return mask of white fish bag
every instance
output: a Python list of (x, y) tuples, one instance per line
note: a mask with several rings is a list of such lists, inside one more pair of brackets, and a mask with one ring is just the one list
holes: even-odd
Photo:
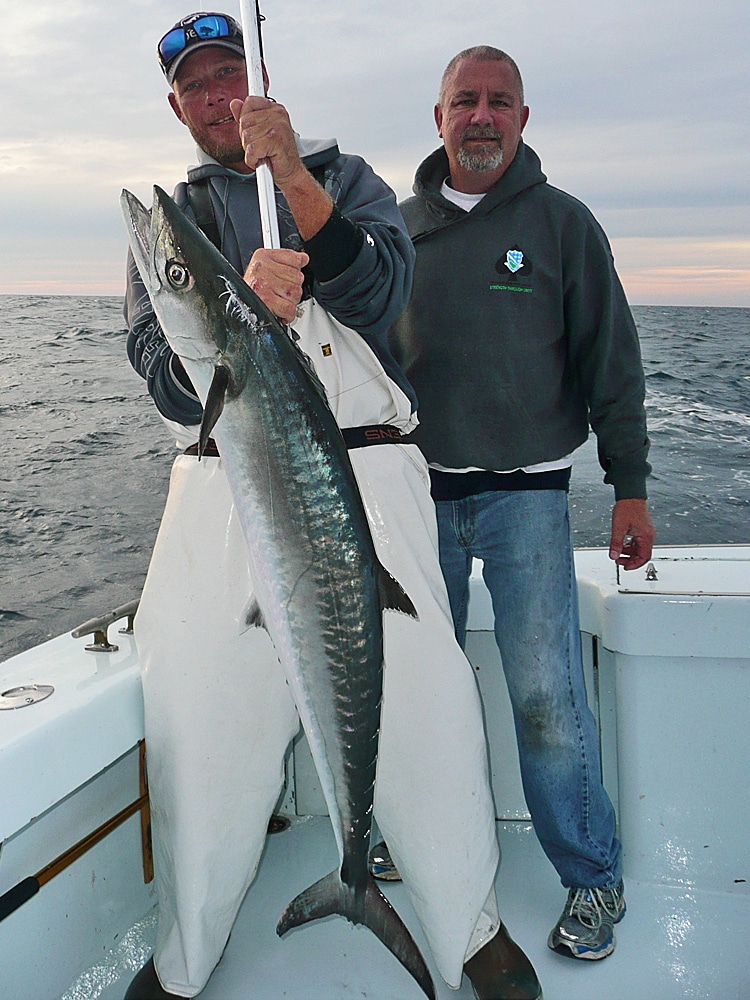
[(411, 411), (411, 403), (407, 396), (388, 376), (379, 360), (360, 335), (335, 319), (314, 299), (308, 299), (301, 304), (291, 328), (299, 338), (298, 345), (311, 360), (318, 376), (325, 387), (333, 414), (341, 427), (388, 423), (407, 433), (415, 428), (418, 421)]

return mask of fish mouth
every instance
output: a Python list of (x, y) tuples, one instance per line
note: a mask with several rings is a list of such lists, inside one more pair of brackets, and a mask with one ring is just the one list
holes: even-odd
[(120, 200), (121, 209), (128, 233), (132, 252), (142, 277), (146, 281), (146, 275), (151, 276), (153, 272), (152, 263), (152, 219), (151, 214), (139, 200), (129, 191), (123, 189)]

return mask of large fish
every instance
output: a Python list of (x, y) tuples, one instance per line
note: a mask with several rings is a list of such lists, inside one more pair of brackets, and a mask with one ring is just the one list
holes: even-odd
[(248, 624), (266, 628), (287, 673), (314, 758), (332, 820), (341, 866), (299, 895), (285, 909), (276, 928), (279, 934), (313, 919), (337, 913), (372, 930), (412, 974), (429, 998), (435, 996), (430, 974), (414, 940), (367, 870), (379, 730), (383, 659), (382, 612), (389, 608), (417, 617), (412, 602), (376, 558), (366, 515), (343, 439), (309, 360), (242, 278), (165, 193), (156, 186), (151, 215), (131, 193), (123, 191), (121, 203), (133, 254), (168, 343), (182, 360), (205, 407), (199, 445), (211, 434), (218, 444), (247, 543), (255, 595), (248, 612)]

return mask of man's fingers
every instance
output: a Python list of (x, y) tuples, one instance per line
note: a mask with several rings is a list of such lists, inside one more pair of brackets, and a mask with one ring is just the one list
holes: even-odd
[(651, 557), (655, 535), (655, 531), (644, 499), (634, 498), (617, 501), (613, 509), (612, 518), (612, 527), (609, 551), (609, 557), (618, 564), (627, 569), (636, 569), (645, 564)]
[(235, 98), (230, 104), (230, 110), (238, 123), (241, 141), (245, 152), (245, 163), (254, 170), (260, 162), (267, 162), (277, 183), (290, 177), (302, 168), (290, 119), (284, 106), (267, 98), (251, 96), (242, 102)]
[(245, 273), (245, 279), (249, 286), (271, 311), (285, 322), (289, 322), (293, 319), (302, 294), (304, 279), (302, 269), (310, 259), (306, 253), (282, 249), (263, 249), (255, 252)]

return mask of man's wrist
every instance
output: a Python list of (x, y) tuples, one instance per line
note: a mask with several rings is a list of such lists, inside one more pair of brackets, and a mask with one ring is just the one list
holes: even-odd
[(339, 212), (334, 206), (328, 219), (315, 235), (304, 241), (306, 250), (309, 254), (312, 273), (319, 282), (329, 281), (341, 274), (353, 263), (360, 251), (364, 238), (363, 231)]
[(291, 211), (301, 237), (304, 241), (310, 239), (323, 227), (330, 217), (334, 206), (333, 201), (304, 166), (300, 163), (300, 169), (294, 172), (287, 178), (280, 181), (274, 178), (274, 182), (284, 196)]

